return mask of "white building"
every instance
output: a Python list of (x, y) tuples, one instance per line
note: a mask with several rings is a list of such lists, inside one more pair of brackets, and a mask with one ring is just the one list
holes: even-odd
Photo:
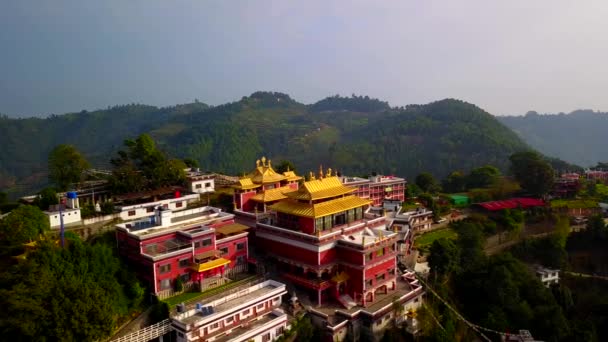
[(132, 205), (116, 206), (120, 218), (125, 221), (129, 221), (154, 215), (156, 207), (161, 207), (173, 211), (186, 209), (186, 208), (189, 203), (200, 201), (200, 196), (197, 192), (193, 194), (182, 195), (167, 199), (157, 201), (141, 203)]
[(50, 227), (51, 229), (55, 228), (59, 228), (61, 224), (61, 217), (63, 218), (63, 222), (64, 226), (79, 224), (82, 224), (81, 211), (79, 204), (79, 200), (75, 191), (66, 193), (67, 199), (64, 207), (60, 212), (59, 207), (61, 205), (54, 205), (49, 208), (49, 210), (43, 212), (49, 217)]
[(551, 269), (540, 266), (536, 266), (535, 269), (535, 273), (536, 275), (543, 284), (544, 286), (549, 287), (554, 284), (558, 284), (559, 282), (559, 272), (561, 271), (557, 270)]
[(197, 170), (189, 169), (186, 171), (187, 177), (188, 187), (191, 192), (200, 194), (211, 193), (215, 191), (215, 187), (214, 176), (211, 174), (204, 174)]
[(267, 280), (260, 283), (229, 294), (222, 294), (215, 299), (205, 303), (198, 303), (192, 308), (182, 308), (183, 312), (179, 312), (171, 318), (172, 322), (172, 327), (176, 332), (178, 342), (194, 341), (239, 342), (244, 341), (267, 342), (272, 341), (283, 334), (289, 327), (286, 314), (279, 308), (281, 304), (281, 297), (287, 293), (285, 284), (272, 280)]

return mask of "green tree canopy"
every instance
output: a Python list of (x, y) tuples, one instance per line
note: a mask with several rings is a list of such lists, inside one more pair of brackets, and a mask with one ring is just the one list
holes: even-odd
[(458, 171), (453, 171), (455, 172), (450, 173), (447, 178), (442, 181), (442, 187), (443, 191), (449, 193), (453, 193), (462, 192), (466, 190), (466, 183), (467, 181), (465, 176), (462, 172)]
[(0, 253), (3, 255), (8, 255), (21, 248), (23, 244), (38, 239), (40, 235), (48, 231), (50, 227), (49, 219), (37, 206), (23, 205), (15, 209), (7, 216), (0, 221), (0, 244), (1, 248)]
[(4, 339), (14, 341), (97, 341), (107, 338), (114, 329), (118, 318), (127, 314), (129, 309), (139, 304), (143, 296), (143, 291), (133, 276), (122, 267), (119, 261), (113, 254), (111, 248), (103, 244), (85, 244), (77, 240), (71, 240), (67, 248), (61, 249), (50, 241), (42, 241), (26, 260), (4, 274), (0, 291), (0, 304), (3, 309), (0, 313), (0, 331)]
[(74, 146), (65, 144), (60, 144), (51, 151), (48, 158), (49, 180), (57, 186), (59, 190), (67, 190), (70, 185), (81, 181), (84, 171), (90, 168), (90, 164)]
[(294, 172), (296, 171), (295, 166), (291, 161), (287, 160), (281, 160), (281, 162), (274, 168), (276, 172), (283, 173), (289, 170)]
[(516, 153), (510, 156), (511, 166), (510, 170), (523, 189), (536, 196), (542, 196), (548, 193), (552, 189), (554, 178), (554, 173), (553, 169), (549, 163), (543, 159), (543, 157), (537, 153), (528, 151)]
[(39, 192), (38, 196), (35, 201), (35, 204), (42, 210), (48, 210), (49, 206), (58, 204), (59, 203), (59, 199), (57, 195), (57, 193), (53, 188), (47, 187)]
[(424, 172), (416, 176), (415, 182), (418, 187), (424, 192), (429, 193), (434, 193), (438, 191), (439, 187), (437, 181), (433, 176), (433, 175), (427, 172)]
[(487, 165), (482, 167), (476, 168), (471, 171), (467, 177), (466, 182), (468, 188), (487, 188), (495, 184), (497, 180), (500, 175), (500, 171), (495, 167), (490, 165)]
[(430, 249), (430, 256), (427, 258), (432, 272), (438, 275), (447, 275), (458, 268), (459, 263), (460, 251), (451, 239), (442, 238), (434, 241)]

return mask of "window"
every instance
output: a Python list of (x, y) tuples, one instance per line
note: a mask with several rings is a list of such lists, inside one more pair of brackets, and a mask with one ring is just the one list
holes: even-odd
[(202, 188), (202, 184), (196, 184), (195, 188), (197, 189), (201, 189)]
[(179, 208), (183, 206), (183, 202), (181, 200), (180, 202), (176, 202), (175, 206), (177, 207), (175, 208)]
[(219, 322), (215, 323), (210, 326), (210, 329), (217, 329), (219, 326)]
[(264, 305), (266, 304), (262, 303), (260, 304), (256, 307), (257, 312), (258, 311), (259, 311), (263, 309), (264, 309)]
[(237, 243), (236, 247), (237, 251), (240, 251), (245, 249), (245, 244), (243, 243)]
[(380, 274), (377, 274), (376, 277), (376, 281), (378, 282), (384, 280), (386, 278), (386, 274), (384, 273)]
[(366, 283), (367, 287), (371, 287), (373, 282), (373, 280), (371, 279), (367, 280)]
[(262, 342), (266, 342), (270, 341), (270, 333), (267, 333), (263, 335), (262, 338)]
[(211, 187), (211, 183), (210, 182), (206, 182), (205, 185), (206, 189), (207, 188)]
[(239, 265), (245, 264), (245, 256), (238, 256), (236, 259), (236, 264)]
[(167, 204), (163, 204), (163, 208), (166, 209), (170, 208), (169, 207), (169, 205)]
[(221, 248), (220, 249), (221, 255), (224, 255), (229, 253), (229, 248), (227, 247), (223, 247)]
[(178, 337), (183, 338), (184, 336), (184, 334), (180, 332), (177, 333)]
[(384, 255), (384, 248), (381, 248), (377, 250), (376, 253), (377, 256), (380, 257)]
[(146, 207), (146, 212), (149, 213), (154, 212), (154, 207), (152, 206), (148, 207)]
[(171, 287), (171, 279), (164, 279), (160, 281), (160, 289), (163, 290), (170, 289)]
[(184, 267), (188, 267), (190, 265), (190, 261), (189, 258), (184, 258), (186, 259), (180, 259), (179, 262), (179, 267), (183, 268)]
[(278, 336), (282, 335), (284, 331), (284, 327), (282, 325), (280, 328), (279, 326), (276, 330), (276, 334), (274, 335)]
[(201, 247), (201, 241), (196, 241), (194, 244), (194, 248), (196, 249)]
[(393, 268), (394, 269), (389, 269), (388, 273), (391, 275), (394, 275), (395, 273), (395, 269)]
[(372, 254), (371, 252), (366, 255), (366, 260), (369, 261), (373, 259), (373, 252)]
[(208, 239), (206, 239), (202, 241), (202, 246), (211, 246), (212, 244), (212, 239), (210, 238)]
[(157, 244), (153, 243), (155, 244), (146, 245), (144, 248), (145, 254), (156, 254), (157, 250)]
[(134, 210), (128, 212), (128, 216), (132, 216), (136, 215), (136, 211)]
[(231, 316), (232, 317), (229, 317), (225, 320), (226, 324), (232, 324), (234, 320), (235, 319)]
[(164, 264), (166, 265), (162, 265), (159, 267), (159, 271), (161, 274), (169, 272), (171, 269), (171, 264)]
[(182, 274), (180, 277), (183, 283), (189, 282), (191, 280), (191, 276), (190, 273), (184, 273), (186, 274)]

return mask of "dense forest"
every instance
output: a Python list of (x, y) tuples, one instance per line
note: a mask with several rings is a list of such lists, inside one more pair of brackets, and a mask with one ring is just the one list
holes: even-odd
[(608, 129), (608, 113), (596, 112), (589, 110), (578, 110), (569, 114), (541, 115), (535, 112), (529, 112), (524, 116), (515, 116), (497, 117), (501, 122), (512, 129), (534, 148), (544, 154), (556, 157), (575, 164), (587, 167), (608, 160), (608, 150), (604, 147), (606, 140), (606, 133)]
[(290, 159), (303, 172), (317, 169), (320, 164), (348, 174), (361, 175), (377, 172), (412, 177), (424, 169), (440, 178), (455, 170), (468, 171), (475, 166), (491, 164), (506, 172), (507, 157), (515, 152), (528, 149), (527, 145), (494, 117), (474, 105), (458, 100), (448, 99), (424, 105), (413, 105), (393, 109), (386, 102), (361, 96), (342, 97), (332, 96), (311, 105), (299, 103), (283, 93), (257, 92), (236, 102), (211, 107), (199, 102), (171, 107), (161, 108), (136, 104), (112, 107), (105, 110), (56, 115), (46, 118), (16, 119), (0, 118), (0, 145), (5, 147), (0, 158), (0, 189), (16, 194), (39, 188), (48, 180), (47, 159), (50, 151), (59, 144), (71, 144), (81, 151), (94, 168), (109, 168), (110, 158), (121, 148), (124, 140), (147, 132), (157, 143), (159, 148), (172, 157), (194, 159), (206, 170), (236, 174), (248, 171), (255, 160), (263, 154), (274, 160)]

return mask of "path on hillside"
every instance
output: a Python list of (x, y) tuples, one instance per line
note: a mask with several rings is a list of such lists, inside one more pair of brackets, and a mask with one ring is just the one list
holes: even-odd
[(109, 340), (110, 341), (114, 340), (123, 336), (125, 336), (137, 331), (147, 326), (149, 322), (150, 318), (150, 314), (152, 310), (153, 306), (151, 306), (135, 318), (121, 327)]
[(564, 271), (563, 273), (574, 276), (589, 278), (599, 279), (604, 280), (608, 280), (608, 276), (602, 276), (591, 274), (580, 273), (568, 271)]

